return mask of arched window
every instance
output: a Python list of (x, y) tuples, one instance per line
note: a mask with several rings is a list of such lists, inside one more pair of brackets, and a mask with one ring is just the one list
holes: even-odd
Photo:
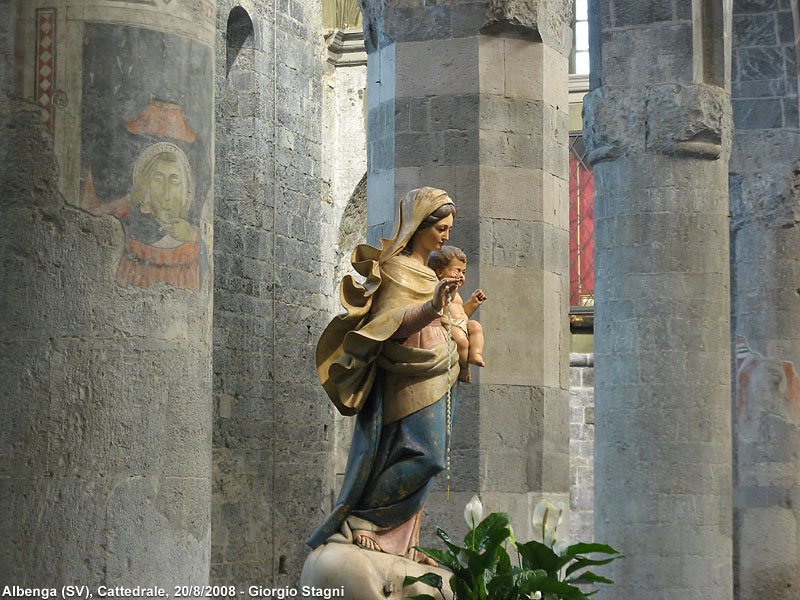
[(246, 10), (238, 6), (232, 9), (228, 18), (226, 33), (226, 76), (229, 74), (238, 56), (243, 48), (254, 48), (254, 31), (252, 21)]

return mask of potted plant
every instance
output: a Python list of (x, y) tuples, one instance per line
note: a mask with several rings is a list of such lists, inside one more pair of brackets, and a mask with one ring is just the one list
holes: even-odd
[[(470, 527), (462, 546), (456, 544), (445, 531), (437, 527), (437, 535), (445, 544), (446, 550), (419, 547), (415, 548), (453, 572), (449, 582), (455, 600), (583, 600), (595, 592), (584, 593), (577, 584), (612, 584), (611, 580), (593, 573), (589, 568), (606, 564), (623, 556), (609, 545), (594, 543), (578, 543), (570, 545), (558, 536), (558, 526), (562, 519), (564, 506), (545, 499), (536, 506), (533, 516), (534, 526), (542, 531), (542, 541), (517, 542), (510, 525), (511, 517), (505, 513), (492, 513), (482, 520), (483, 507), (476, 495), (465, 507), (464, 517)], [(404, 586), (419, 582), (438, 589), (443, 599), (442, 578), (433, 572), (417, 577), (405, 577)], [(411, 597), (417, 600), (438, 600), (429, 594), (421, 594)], [(589, 554), (605, 555), (600, 558), (589, 558)]]

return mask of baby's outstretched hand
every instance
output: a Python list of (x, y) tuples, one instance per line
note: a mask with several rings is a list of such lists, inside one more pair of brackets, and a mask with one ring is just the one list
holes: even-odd
[(476, 289), (471, 296), (471, 300), (475, 302), (479, 305), (483, 303), (487, 298), (486, 294), (480, 289)]
[(434, 291), (433, 298), (433, 307), (438, 311), (442, 310), (447, 305), (448, 301), (452, 301), (452, 296), (458, 288), (459, 279), (453, 278), (444, 278), (439, 281)]

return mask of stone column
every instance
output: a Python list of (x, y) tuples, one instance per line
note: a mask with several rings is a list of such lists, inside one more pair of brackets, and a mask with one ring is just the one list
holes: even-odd
[(595, 176), (595, 391), (595, 540), (612, 545), (627, 556), (610, 571), (617, 585), (597, 596), (630, 600), (664, 598), (731, 599), (732, 587), (728, 203), (727, 171), (731, 132), (727, 66), (730, 9), (715, 14), (712, 3), (695, 3), (695, 13), (687, 3), (619, 1), (591, 4), (592, 92), (584, 98), (584, 133)]
[(551, 2), (463, 2), (421, 7), (412, 2), (363, 2), (368, 60), (368, 239), (372, 243), (391, 232), (395, 199), (422, 185), (442, 187), (454, 197), (458, 212), (451, 243), (463, 248), (469, 258), (464, 296), (481, 286), (490, 298), (476, 314), (486, 333), (485, 369), (472, 368), (473, 384), (460, 386), (453, 447), (452, 499), (446, 503), (443, 476), (426, 506), (427, 519), (457, 531), (464, 528), (461, 508), (474, 492), (480, 494), (487, 509), (511, 512), (519, 539), (531, 539), (530, 513), (543, 494), (566, 501), (569, 487), (568, 408), (568, 99), (567, 76), (570, 42), (571, 1)]
[(796, 163), (800, 149), (798, 142), (796, 36), (792, 10), (800, 25), (797, 2), (783, 3), (783, 11), (764, 3), (734, 5), (732, 94), (735, 128), (730, 169), (731, 228), (734, 365), (734, 589), (738, 598), (793, 598), (800, 591), (800, 370), (800, 264), (800, 168)]
[(4, 1), (0, 21), (9, 28), (0, 40), (3, 149), (0, 287), (2, 400), (1, 530), (0, 571), (8, 583), (36, 588), (69, 585), (159, 585), (171, 594), (173, 584), (201, 584), (208, 580), (210, 536), (211, 304), (210, 243), (213, 188), (213, 58), (215, 3), (108, 2), (99, 0)]

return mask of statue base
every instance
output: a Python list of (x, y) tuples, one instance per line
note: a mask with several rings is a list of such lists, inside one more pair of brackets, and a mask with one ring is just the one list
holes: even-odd
[[(344, 598), (348, 600), (399, 600), (422, 593), (434, 596), (437, 600), (452, 600), (453, 596), (449, 586), (450, 570), (422, 564), (403, 557), (362, 548), (352, 543), (329, 542), (316, 548), (307, 558), (302, 571), (300, 583), (303, 590), (314, 588), (309, 596), (317, 595), (322, 598), (323, 591), (329, 590), (327, 598)], [(419, 583), (403, 588), (403, 581), (406, 576), (417, 577), (433, 571), (442, 577), (444, 599), (435, 588)]]

